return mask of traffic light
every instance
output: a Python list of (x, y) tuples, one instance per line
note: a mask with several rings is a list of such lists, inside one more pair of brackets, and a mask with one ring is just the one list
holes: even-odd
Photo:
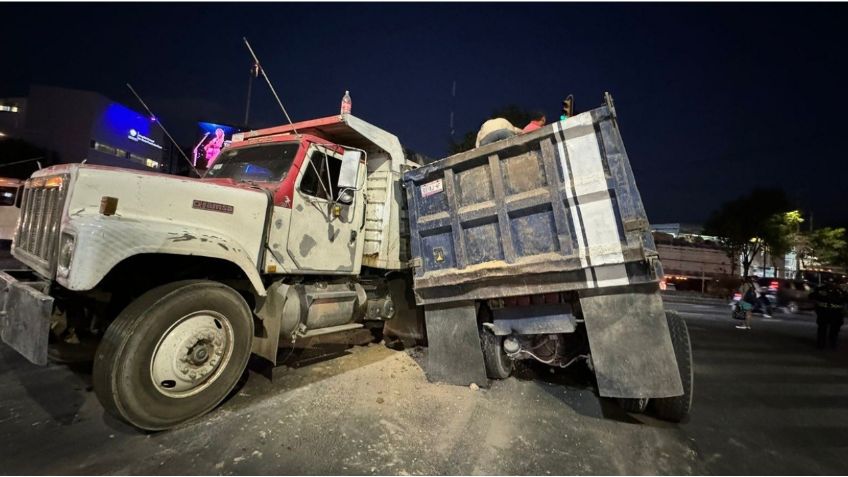
[(574, 102), (573, 95), (569, 94), (566, 99), (562, 103), (562, 114), (560, 120), (564, 120), (573, 115), (573, 108)]

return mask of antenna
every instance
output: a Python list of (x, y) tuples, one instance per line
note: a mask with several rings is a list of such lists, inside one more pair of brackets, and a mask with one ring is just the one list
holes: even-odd
[(243, 37), (243, 40), (254, 60), (256, 66), (258, 70), (262, 75), (286, 118), (292, 127), (293, 131), (297, 137), (301, 136), (295, 128), (293, 123), (269, 79), (264, 69), (261, 65), (258, 58), (254, 52), (246, 37)]
[(210, 134), (209, 132), (206, 132), (203, 137), (197, 144), (194, 148), (193, 151), (192, 161), (192, 165), (196, 166), (197, 154), (197, 152), (202, 143), (203, 143)]
[(252, 86), (253, 81), (256, 76), (258, 76), (258, 67), (256, 64), (252, 64), (250, 71), (246, 98), (245, 111), (244, 126), (248, 128), (249, 120), (250, 104), (251, 100)]
[(453, 139), (455, 134), (454, 117), (454, 113), (456, 102), (456, 80), (454, 79), (452, 84), (451, 95), (451, 100), (450, 123), (450, 134)]
[(43, 168), (42, 167), (40, 161), (40, 160), (45, 158), (42, 156), (41, 156), (33, 158), (2, 164), (0, 164), (0, 167), (4, 167), (30, 162), (36, 162), (37, 165), (39, 170)]
[(159, 120), (129, 83), (126, 84), (126, 85), (144, 108), (153, 120), (159, 126), (169, 139), (174, 146), (180, 153), (196, 176), (200, 177), (199, 173), (190, 160), (182, 150), (164, 126)]

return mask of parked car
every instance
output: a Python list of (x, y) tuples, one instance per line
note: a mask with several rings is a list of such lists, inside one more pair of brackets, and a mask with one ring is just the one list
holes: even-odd
[(22, 182), (17, 179), (0, 177), (0, 247), (8, 248), (15, 230), (20, 212), (20, 190)]
[(823, 270), (798, 270), (795, 275), (795, 281), (804, 282), (808, 284), (813, 288), (820, 286), (829, 279), (833, 280), (838, 285), (844, 285), (848, 284), (848, 277), (846, 274)]

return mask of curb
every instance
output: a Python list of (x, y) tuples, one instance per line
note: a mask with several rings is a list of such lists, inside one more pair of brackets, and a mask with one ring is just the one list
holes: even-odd
[(662, 298), (664, 302), (677, 303), (699, 304), (712, 305), (724, 305), (728, 304), (730, 300), (706, 296), (697, 296), (672, 294), (662, 293)]

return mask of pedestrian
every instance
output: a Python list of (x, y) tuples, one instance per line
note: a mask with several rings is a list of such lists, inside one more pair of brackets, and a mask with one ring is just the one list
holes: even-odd
[(739, 289), (741, 297), (737, 305), (745, 312), (745, 324), (736, 325), (736, 328), (751, 330), (752, 313), (755, 304), (757, 300), (757, 296), (755, 284), (751, 277), (745, 277)]
[(755, 305), (759, 305), (760, 310), (763, 317), (768, 318), (773, 318), (769, 313), (770, 303), (768, 298), (766, 294), (768, 290), (759, 285), (759, 277), (756, 275), (754, 275), (752, 280), (754, 287), (756, 295), (756, 301)]
[(844, 323), (845, 306), (848, 299), (846, 292), (839, 288), (831, 277), (827, 277), (821, 286), (817, 287), (814, 292), (810, 294), (809, 298), (815, 302), (815, 310), (817, 317), (817, 346), (820, 350), (826, 347), (833, 349), (837, 348), (839, 330)]
[(520, 134), (524, 131), (516, 127), (505, 118), (492, 118), (483, 123), (477, 135), (475, 147), (479, 147), (488, 144)]
[(523, 129), (523, 133), (528, 133), (534, 131), (543, 127), (546, 123), (546, 117), (544, 113), (540, 111), (534, 111), (531, 116), (531, 120)]

